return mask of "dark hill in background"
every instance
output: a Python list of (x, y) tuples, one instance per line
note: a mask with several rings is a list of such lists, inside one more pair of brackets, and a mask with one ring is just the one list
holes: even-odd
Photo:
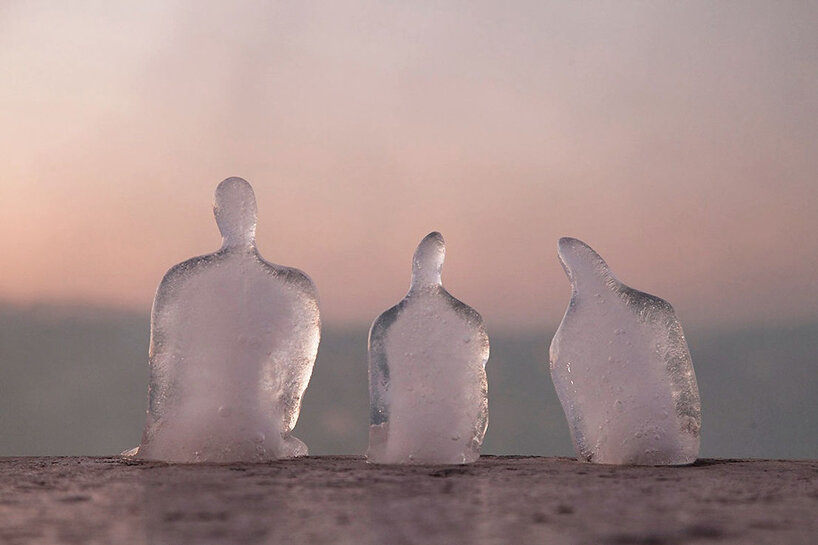
[[(100, 455), (116, 453), (139, 444), (146, 401), (148, 315), (103, 309), (52, 307), (21, 308), (0, 305), (0, 455)], [(704, 402), (702, 457), (818, 458), (818, 322), (786, 327), (705, 332), (688, 329), (688, 338)], [(488, 370), (490, 398), (490, 424), (484, 447), (484, 453), (570, 455), (572, 451), (567, 428), (547, 371), (547, 350), (553, 331), (508, 333), (490, 331), (492, 347)], [(366, 356), (366, 327), (336, 327), (325, 325), (319, 356), (295, 434), (307, 442), (312, 454), (361, 453), (367, 448), (368, 403)]]

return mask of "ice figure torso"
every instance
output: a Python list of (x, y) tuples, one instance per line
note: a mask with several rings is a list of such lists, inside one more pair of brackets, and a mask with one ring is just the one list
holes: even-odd
[(482, 319), (476, 311), (453, 297), (442, 287), (440, 275), (445, 250), (442, 237), (437, 233), (431, 233), (420, 244), (415, 254), (412, 285), (408, 294), (399, 304), (383, 313), (372, 325), (369, 340), (369, 356), (371, 419), (369, 448), (367, 457), (370, 462), (400, 464), (456, 464), (477, 460), (488, 421), (487, 385), (485, 366), (489, 356), (489, 342)]
[(564, 237), (559, 244), (559, 256), (572, 284), (571, 301), (550, 347), (550, 365), (553, 382), (567, 418), (578, 459), (586, 461), (613, 464), (675, 465), (693, 463), (698, 455), (701, 418), (699, 395), (690, 355), (682, 329), (670, 304), (661, 299), (630, 288), (616, 279), (600, 256), (583, 242)]
[(246, 181), (234, 178), (223, 181), (217, 190), (215, 213), (224, 237), (224, 246), (217, 252), (185, 261), (168, 271), (157, 290), (153, 308), (149, 359), (151, 372), (147, 421), (138, 457), (179, 462), (259, 461), (307, 454), (306, 446), (290, 434), (298, 417), (302, 396), (310, 379), (319, 341), (320, 322), (315, 289), (309, 278), (298, 270), (267, 263), (260, 255), (254, 243), (255, 199)]

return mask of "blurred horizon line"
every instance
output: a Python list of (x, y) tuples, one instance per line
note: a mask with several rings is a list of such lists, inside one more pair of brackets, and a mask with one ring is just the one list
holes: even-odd
[[(91, 301), (79, 301), (70, 299), (46, 301), (38, 300), (30, 300), (22, 301), (0, 297), (0, 314), (15, 312), (34, 314), (43, 313), (57, 318), (76, 317), (98, 318), (107, 314), (128, 315), (132, 317), (143, 316), (147, 324), (150, 320), (151, 307), (138, 308), (125, 304), (107, 304)], [(795, 329), (806, 326), (818, 325), (818, 316), (791, 317), (770, 322), (733, 322), (713, 324), (704, 324), (693, 321), (681, 322), (687, 338), (693, 335), (700, 337), (736, 332), (756, 331), (766, 329), (782, 330)], [(539, 333), (546, 334), (550, 340), (562, 320), (562, 312), (558, 319), (525, 326), (517, 324), (500, 325), (494, 322), (489, 329), (489, 335), (495, 332), (506, 337), (516, 334), (526, 336)], [(353, 319), (322, 318), (322, 330), (327, 329), (339, 332), (368, 330), (380, 312), (369, 321)]]

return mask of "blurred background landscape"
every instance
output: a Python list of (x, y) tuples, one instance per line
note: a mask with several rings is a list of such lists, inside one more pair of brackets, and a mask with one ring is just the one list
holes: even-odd
[(149, 311), (155, 288), (170, 265), (219, 248), (219, 237), (211, 212), (214, 188), (227, 176), (242, 176), (254, 185), (259, 207), (258, 245), (267, 260), (304, 269), (318, 286), (324, 329), (319, 356), (296, 432), (315, 453), (363, 453), (367, 438), (366, 333), (371, 320), (402, 297), (408, 286), (412, 251), (426, 233), (439, 229), (448, 242), (444, 282), (452, 294), (482, 312), (491, 337), (489, 426), (484, 453), (571, 455), (569, 434), (547, 370), (547, 349), (568, 301), (570, 288), (556, 257), (556, 240), (568, 234), (590, 243), (623, 282), (672, 302), (687, 334), (703, 400), (702, 457), (818, 458), (818, 4), (795, 2), (618, 2), (614, 3), (488, 2), (239, 2), (151, 0), (132, 5), (91, 0), (72, 2), (6, 0), (0, 11), (0, 455), (114, 454), (139, 443), (146, 402)]
[[(4, 388), (0, 403), (0, 455), (111, 455), (135, 446), (140, 442), (146, 406), (148, 313), (53, 307), (15, 308), (6, 306), (0, 312), (0, 380)], [(818, 322), (797, 326), (688, 331), (688, 338), (701, 392), (703, 408), (702, 457), (815, 458), (818, 451), (816, 425), (818, 378), (814, 368), (818, 351)], [(547, 368), (547, 349), (556, 326), (537, 331), (492, 332), (489, 366), (490, 423), (483, 450), (489, 454), (572, 455), (570, 436)], [(295, 434), (309, 445), (311, 454), (362, 454), (367, 447), (369, 418), (366, 352), (367, 325), (339, 327), (325, 326), (319, 354)]]

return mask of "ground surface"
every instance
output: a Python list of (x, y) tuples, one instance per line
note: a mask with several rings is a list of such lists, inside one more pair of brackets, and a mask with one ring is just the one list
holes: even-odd
[(127, 543), (176, 544), (196, 543), (369, 544), (521, 544), (530, 543), (627, 544), (748, 543), (755, 544), (818, 543), (818, 462), (704, 460), (691, 467), (665, 468), (596, 466), (563, 458), (485, 457), (470, 466), (429, 466), (397, 467), (371, 466), (358, 457), (314, 457), (259, 465), (173, 465), (130, 461), (117, 458), (0, 458), (0, 543), (13, 545), (61, 543)]

